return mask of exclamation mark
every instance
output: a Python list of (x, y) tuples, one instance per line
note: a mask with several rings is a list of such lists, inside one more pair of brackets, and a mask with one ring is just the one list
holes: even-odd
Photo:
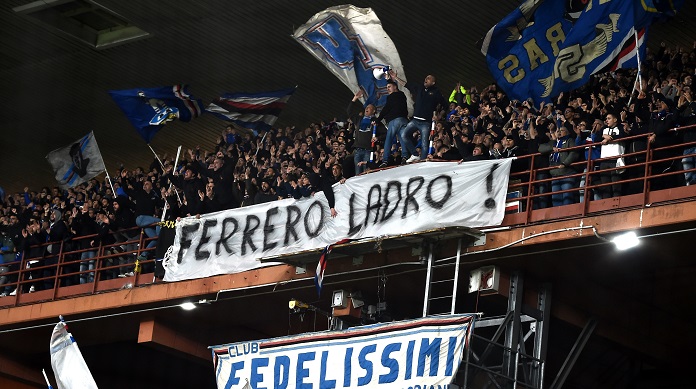
[[(493, 175), (494, 171), (498, 168), (499, 164), (495, 163), (491, 168), (490, 172), (486, 178), (486, 188), (489, 196), (493, 195), (492, 194), (493, 188)], [(489, 209), (493, 209), (496, 207), (496, 203), (493, 197), (488, 197), (484, 203), (485, 207)]]

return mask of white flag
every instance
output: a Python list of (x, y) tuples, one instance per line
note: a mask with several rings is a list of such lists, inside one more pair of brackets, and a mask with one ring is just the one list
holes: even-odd
[[(401, 61), (395, 45), (382, 27), (380, 20), (371, 8), (359, 8), (352, 5), (342, 5), (328, 8), (316, 14), (306, 23), (297, 29), (293, 36), (300, 44), (319, 60), (353, 92), (362, 89), (365, 94), (365, 104), (374, 104), (379, 111), (386, 102), (387, 91), (387, 78), (376, 79), (373, 75), (373, 70), (388, 67), (396, 72), (400, 79), (407, 81)], [(412, 112), (413, 103), (409, 93), (407, 93), (409, 116)]]
[(87, 181), (105, 170), (105, 166), (95, 138), (93, 132), (89, 132), (86, 136), (66, 147), (54, 150), (45, 157), (51, 165), (55, 173), (56, 180), (63, 189), (73, 187)]
[(67, 330), (67, 326), (62, 320), (56, 324), (51, 337), (50, 348), (51, 365), (53, 369), (58, 389), (87, 389), (98, 388), (72, 335)]

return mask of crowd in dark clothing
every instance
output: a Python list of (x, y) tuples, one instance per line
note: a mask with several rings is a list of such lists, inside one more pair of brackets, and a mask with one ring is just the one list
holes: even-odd
[[(316, 122), (301, 130), (289, 127), (255, 133), (229, 125), (209, 150), (191, 147), (177, 163), (166, 154), (146, 168), (120, 169), (111, 183), (96, 179), (66, 190), (48, 187), (0, 196), (0, 229), (2, 240), (0, 285), (13, 281), (4, 275), (23, 255), (39, 265), (56, 264), (59, 249), (82, 250), (67, 270), (86, 272), (73, 279), (65, 278), (64, 283), (84, 283), (94, 280), (94, 258), (100, 245), (108, 245), (115, 258), (108, 265), (121, 267), (98, 276), (108, 278), (132, 275), (136, 255), (118, 253), (138, 251), (145, 260), (149, 253), (128, 243), (140, 235), (139, 226), (152, 241), (146, 246), (152, 250), (160, 230), (152, 225), (164, 217), (168, 220), (290, 198), (309, 197), (320, 191), (325, 194), (335, 217), (332, 185), (365, 171), (424, 159), (464, 161), (517, 157), (542, 152), (531, 167), (528, 159), (517, 159), (513, 164), (513, 173), (550, 167), (535, 174), (534, 179), (552, 179), (535, 187), (536, 193), (580, 188), (576, 191), (535, 199), (536, 208), (580, 202), (585, 181), (571, 175), (584, 171), (583, 160), (615, 157), (646, 149), (648, 141), (652, 148), (696, 141), (696, 128), (672, 132), (673, 127), (696, 124), (696, 106), (691, 91), (696, 61), (696, 50), (671, 49), (662, 44), (657, 52), (645, 56), (640, 87), (634, 91), (637, 70), (625, 69), (594, 76), (586, 85), (547, 102), (512, 101), (493, 84), (481, 90), (456, 85), (448, 101), (427, 92), (424, 96), (412, 95), (420, 115), (402, 123), (406, 131), (387, 131), (386, 124), (404, 115), (405, 96), (397, 90), (386, 116), (356, 105), (356, 95), (350, 105), (348, 118)], [(696, 168), (696, 145), (655, 152), (655, 160), (684, 153), (684, 157), (654, 165), (653, 171), (678, 171)], [(625, 172), (617, 169), (615, 160), (596, 165), (602, 184), (643, 175), (644, 168), (630, 168), (645, 159), (635, 155), (625, 160)], [(629, 185), (608, 185), (592, 192), (592, 200), (642, 191), (642, 182)], [(650, 185), (655, 189), (696, 183), (695, 171), (655, 179)], [(408, 91), (419, 93), (436, 90), (434, 77), (422, 85), (408, 83)], [(53, 288), (53, 279), (27, 284), (25, 292)], [(33, 279), (54, 276), (54, 268), (30, 274)], [(621, 138), (641, 134), (652, 135), (620, 144)], [(563, 149), (587, 144), (585, 151)], [(434, 132), (430, 135), (431, 115), (435, 120)], [(77, 238), (94, 234), (90, 240)], [(35, 246), (50, 241), (49, 246)], [(390, 88), (399, 89), (395, 81)]]

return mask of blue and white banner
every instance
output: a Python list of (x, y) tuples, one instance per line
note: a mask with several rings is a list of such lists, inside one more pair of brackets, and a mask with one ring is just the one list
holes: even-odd
[(58, 389), (96, 389), (97, 386), (73, 336), (68, 332), (66, 322), (60, 321), (55, 325), (50, 342), (50, 352), (51, 364), (57, 384)]
[(341, 331), (324, 332), (215, 346), (211, 347), (213, 356), (217, 387), (221, 389), (240, 389), (248, 385), (252, 388), (304, 388), (309, 389), (332, 388), (353, 388), (357, 387), (400, 389), (417, 388), (446, 388), (452, 381), (459, 367), (474, 324), (474, 315), (451, 315), (357, 327)]
[(174, 85), (165, 87), (149, 88), (142, 88), (126, 90), (112, 90), (108, 92), (114, 101), (120, 108), (143, 139), (149, 144), (156, 133), (167, 123), (177, 119), (181, 121), (186, 122), (201, 115), (203, 108), (202, 101), (190, 95), (186, 85)]
[(437, 228), (461, 226), (472, 228), (499, 225), (504, 217), (506, 195), (512, 159), (475, 161), (459, 164), (455, 162), (428, 162), (413, 164), (355, 177), (333, 187), (337, 216), (332, 218), (328, 203), (323, 192), (299, 200), (287, 199), (177, 220), (175, 241), (164, 260), (165, 281), (174, 281), (241, 272), (268, 265), (259, 262), (260, 258), (324, 248), (344, 239), (356, 239), (405, 234)]
[(245, 128), (250, 129), (256, 133), (261, 130), (269, 130), (278, 118), (281, 112), (286, 106), (290, 98), (295, 91), (296, 87), (275, 91), (251, 93), (242, 92), (236, 93), (227, 93), (220, 97), (213, 100), (205, 110), (224, 120), (233, 122)]
[[(382, 27), (381, 22), (371, 8), (359, 8), (352, 5), (342, 5), (329, 8), (316, 14), (306, 23), (296, 30), (293, 36), (304, 48), (320, 61), (354, 93), (362, 89), (365, 97), (363, 103), (375, 105), (378, 111), (384, 106), (388, 93), (386, 89), (387, 78), (375, 79), (372, 70), (387, 67), (396, 72), (400, 79), (407, 81), (400, 58), (394, 43)], [(407, 94), (409, 115), (413, 110), (413, 103), (409, 94)]]
[[(561, 92), (577, 88), (586, 83), (592, 74), (621, 67), (637, 67), (636, 54), (643, 56), (646, 28), (658, 17), (673, 14), (683, 4), (683, 0), (666, 1), (626, 0), (591, 1), (583, 0), (527, 0), (488, 31), (480, 50), (486, 57), (489, 69), (499, 86), (513, 99), (524, 100), (531, 97), (537, 102), (549, 101)], [(637, 39), (639, 50), (635, 50)]]
[(61, 188), (65, 189), (76, 186), (84, 182), (105, 171), (105, 166), (93, 132), (91, 132), (84, 137), (68, 146), (52, 151), (46, 156), (47, 161), (50, 163), (54, 171), (55, 177)]

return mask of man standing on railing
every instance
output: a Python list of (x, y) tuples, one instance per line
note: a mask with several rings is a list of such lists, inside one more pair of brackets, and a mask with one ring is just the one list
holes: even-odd
[[(621, 158), (624, 152), (624, 147), (622, 142), (615, 142), (619, 139), (625, 137), (625, 133), (619, 124), (619, 118), (615, 113), (610, 113), (606, 115), (605, 126), (602, 130), (601, 150), (600, 155), (601, 158), (607, 158), (616, 157)], [(613, 158), (600, 162), (600, 179), (602, 184), (610, 183), (620, 181), (620, 170), (616, 169), (617, 165), (617, 158)], [(601, 186), (598, 190), (602, 199), (621, 196), (621, 184)]]
[[(410, 163), (425, 159), (428, 153), (429, 135), (431, 128), (432, 121), (437, 119), (433, 113), (440, 107), (446, 107), (447, 103), (436, 85), (436, 78), (432, 75), (428, 75), (422, 84), (418, 84), (409, 82), (404, 84), (414, 97), (414, 107), (413, 118), (403, 129), (401, 133), (400, 138), (402, 149), (402, 158), (406, 159), (406, 163)], [(416, 144), (413, 139), (413, 134), (418, 130), (420, 134), (421, 151), (420, 156), (416, 154)], [(403, 83), (392, 70), (389, 75), (394, 79)]]
[(386, 102), (382, 110), (376, 120), (379, 124), (383, 118), (387, 124), (387, 134), (385, 139), (383, 159), (378, 168), (383, 168), (388, 166), (389, 158), (392, 154), (392, 148), (395, 144), (396, 140), (403, 129), (408, 123), (407, 118), (408, 114), (406, 94), (398, 89), (398, 85), (394, 80), (389, 80), (387, 84), (387, 90), (389, 94), (387, 97)]
[[(136, 225), (143, 228), (144, 233), (150, 238), (156, 238), (159, 233), (159, 225), (155, 229), (152, 225), (159, 222), (160, 218), (156, 216), (156, 209), (163, 206), (163, 201), (156, 192), (152, 188), (152, 184), (149, 180), (145, 180), (139, 189), (140, 184), (135, 182), (129, 181), (127, 186), (124, 186), (124, 190), (135, 204)], [(139, 260), (146, 260), (150, 256), (149, 251), (145, 251), (140, 253)], [(147, 243), (147, 250), (156, 247), (156, 239)], [(124, 169), (121, 174), (123, 179), (127, 178), (128, 172)]]

